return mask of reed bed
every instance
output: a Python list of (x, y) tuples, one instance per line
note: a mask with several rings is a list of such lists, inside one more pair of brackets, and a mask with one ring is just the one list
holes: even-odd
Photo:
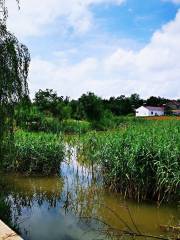
[(93, 162), (101, 164), (104, 174), (106, 184), (112, 188), (120, 192), (126, 197), (133, 198), (139, 201), (142, 200), (154, 200), (159, 202), (175, 200), (178, 200), (180, 196), (180, 122), (175, 120), (166, 122), (148, 121), (140, 124), (136, 123), (117, 131), (102, 133), (92, 132), (85, 136), (81, 139), (82, 143), (83, 154)]
[(15, 135), (15, 155), (12, 166), (13, 169), (19, 172), (30, 174), (36, 174), (47, 175), (58, 174), (59, 172), (60, 164), (63, 160), (64, 156), (64, 145), (62, 136), (50, 133), (37, 132), (39, 133), (21, 131), (17, 131)]
[(84, 121), (70, 119), (61, 121), (56, 118), (50, 117), (41, 117), (41, 118), (29, 121), (26, 122), (18, 126), (25, 130), (29, 131), (38, 132), (57, 133), (74, 134), (80, 134), (85, 133), (93, 129), (90, 122), (84, 120)]

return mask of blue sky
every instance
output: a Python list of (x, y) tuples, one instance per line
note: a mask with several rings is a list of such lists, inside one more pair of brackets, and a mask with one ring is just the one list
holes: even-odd
[(109, 40), (105, 38), (111, 37), (117, 40), (123, 39), (127, 42), (128, 39), (131, 48), (134, 41), (134, 47), (138, 47), (144, 45), (151, 39), (153, 32), (160, 28), (163, 25), (168, 22), (174, 18), (178, 10), (179, 6), (170, 2), (164, 2), (160, 0), (128, 0), (119, 6), (106, 4), (92, 5), (91, 10), (95, 19), (96, 23), (92, 30), (87, 32), (84, 34), (74, 34), (73, 30), (71, 26), (64, 31), (62, 33), (58, 31), (59, 26), (63, 22), (61, 17), (48, 27), (48, 31), (45, 38), (44, 35), (37, 38), (33, 36), (29, 38), (24, 40), (31, 50), (31, 54), (35, 55), (39, 54), (48, 57), (57, 49), (67, 49), (81, 46), (86, 45), (87, 41), (95, 42), (97, 37), (99, 38), (101, 34), (107, 36), (103, 38), (105, 42)]
[[(179, 36), (180, 30), (178, 30), (180, 1), (176, 0), (65, 0), (44, 0), (43, 5), (37, 5), (35, 10), (35, 0), (21, 0), (21, 9), (19, 13), (15, 8), (15, 3), (9, 0), (9, 19), (8, 26), (18, 37), (22, 41), (29, 47), (32, 57), (32, 61), (29, 78), (29, 84), (32, 96), (40, 88), (54, 88), (58, 93), (77, 98), (83, 93), (88, 91), (92, 91), (104, 97), (123, 94), (129, 95), (134, 92), (138, 92), (145, 97), (152, 95), (159, 95), (176, 98), (180, 96), (178, 81), (180, 75), (177, 64), (178, 57), (176, 54), (180, 49)], [(172, 65), (174, 68), (173, 74), (171, 78)], [(164, 56), (163, 59), (159, 59), (160, 55)]]
[(169, 2), (164, 2), (157, 0), (129, 0), (125, 2), (125, 3), (118, 7), (116, 6), (105, 6), (101, 5), (99, 6), (95, 6), (93, 9), (95, 16), (100, 23), (102, 29), (119, 37), (128, 38), (134, 39), (134, 40), (142, 42), (147, 42), (151, 38), (152, 34), (155, 30), (160, 28), (161, 26), (174, 18), (178, 9), (178, 6), (173, 4)]

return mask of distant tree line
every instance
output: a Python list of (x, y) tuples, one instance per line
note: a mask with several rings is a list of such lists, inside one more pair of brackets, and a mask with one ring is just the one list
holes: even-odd
[(32, 102), (28, 96), (23, 98), (16, 108), (18, 110), (18, 115), (21, 119), (21, 113), (24, 115), (29, 115), (31, 111), (33, 117), (39, 113), (59, 119), (60, 121), (66, 119), (86, 120), (91, 121), (100, 121), (105, 115), (107, 118), (112, 115), (115, 116), (133, 116), (135, 112), (135, 109), (143, 105), (154, 106), (162, 106), (171, 101), (170, 99), (152, 96), (147, 99), (143, 99), (137, 94), (132, 94), (129, 98), (124, 95), (120, 95), (119, 97), (111, 97), (108, 99), (104, 99), (98, 96), (91, 92), (84, 94), (79, 98), (77, 100), (71, 99), (68, 97), (59, 96), (53, 89), (48, 89), (44, 90), (40, 90), (35, 93), (35, 97)]

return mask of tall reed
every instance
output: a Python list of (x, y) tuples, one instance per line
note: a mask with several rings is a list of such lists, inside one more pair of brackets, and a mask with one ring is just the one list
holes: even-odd
[(158, 122), (152, 122), (148, 122), (131, 124), (131, 125), (118, 131), (102, 133), (90, 133), (83, 138), (83, 153), (92, 161), (101, 164), (104, 171), (105, 181), (111, 187), (124, 194), (125, 196), (139, 200), (143, 200), (148, 199), (160, 201), (168, 201), (174, 199), (178, 199), (180, 196), (180, 124), (178, 121)]
[(63, 140), (61, 135), (55, 135), (57, 134), (39, 132), (37, 133), (31, 132), (17, 131), (15, 135), (15, 153), (14, 160), (12, 164), (13, 170), (20, 172), (31, 174), (39, 174), (46, 175), (55, 174), (59, 173), (60, 164), (64, 157), (64, 145)]

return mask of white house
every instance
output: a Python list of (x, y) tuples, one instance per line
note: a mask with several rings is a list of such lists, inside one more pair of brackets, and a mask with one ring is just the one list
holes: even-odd
[(144, 106), (142, 106), (137, 109), (136, 110), (136, 115), (137, 117), (152, 116), (160, 116), (164, 115), (164, 108), (162, 107), (145, 106)]

